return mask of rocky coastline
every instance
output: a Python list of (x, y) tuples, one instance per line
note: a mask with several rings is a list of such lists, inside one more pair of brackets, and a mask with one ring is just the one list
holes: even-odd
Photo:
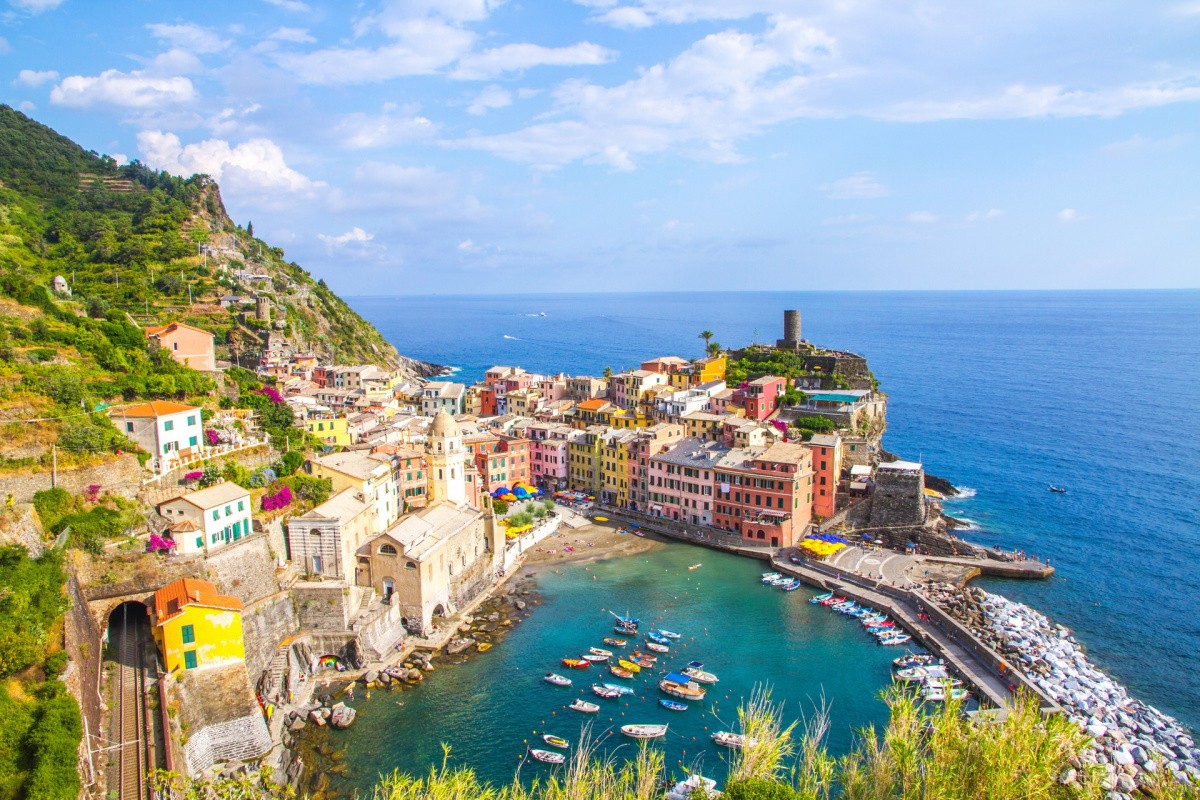
[[(1103, 768), (1103, 785), (1112, 800), (1129, 797), (1141, 788), (1152, 786), (1165, 771), (1183, 783), (1200, 783), (1200, 752), (1190, 732), (1174, 718), (1130, 696), (1127, 689), (1091, 663), (1084, 650), (1067, 628), (1052, 623), (1045, 615), (1025, 605), (977, 588), (961, 588), (947, 584), (930, 589), (930, 597), (1005, 658), (1011, 667), (1019, 671), (1060, 704), (1064, 712), (1092, 738), (1091, 748), (1084, 750), (1075, 765), (1076, 769)], [(1074, 774), (1063, 777), (1073, 781)]]

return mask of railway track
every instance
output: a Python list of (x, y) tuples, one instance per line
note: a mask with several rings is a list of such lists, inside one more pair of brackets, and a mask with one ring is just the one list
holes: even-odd
[(130, 619), (127, 606), (118, 627), (117, 666), (114, 678), (114, 698), (116, 702), (113, 711), (112, 728), (117, 744), (116, 785), (118, 800), (148, 800), (147, 774), (150, 770), (147, 740), (145, 680), (145, 671), (142, 665), (143, 640), (145, 625), (138, 619)]

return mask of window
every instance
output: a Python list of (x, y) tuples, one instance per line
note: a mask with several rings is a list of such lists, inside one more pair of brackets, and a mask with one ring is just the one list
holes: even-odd
[(225, 510), (225, 515), (228, 516), (232, 515), (232, 507), (231, 505), (227, 505), (224, 510)]
[(196, 423), (196, 419), (195, 415), (187, 416), (187, 426), (194, 426)]
[(184, 653), (184, 661), (185, 669), (195, 669), (197, 666), (197, 655), (195, 650), (191, 650)]
[(203, 549), (203, 537), (197, 537), (196, 540), (195, 545), (197, 549)]
[(198, 437), (192, 435), (189, 439), (189, 447), (193, 447), (197, 446), (198, 442)]
[(382, 544), (379, 549), (379, 553), (383, 555), (387, 555), (394, 556), (398, 554), (396, 549), (393, 545), (389, 544)]
[(239, 500), (237, 504), (237, 507), (239, 512), (244, 510), (244, 501), (240, 500)]
[(163, 424), (163, 428), (164, 432), (169, 432), (173, 430), (173, 426), (174, 420), (166, 420)]
[(219, 510), (215, 509), (212, 512), (212, 518), (214, 521), (218, 521), (220, 517), (220, 513)]
[(134, 428), (134, 423), (130, 422), (126, 422), (126, 431), (129, 432), (133, 432)]
[(190, 624), (181, 627), (182, 644), (191, 644), (195, 643), (194, 626)]

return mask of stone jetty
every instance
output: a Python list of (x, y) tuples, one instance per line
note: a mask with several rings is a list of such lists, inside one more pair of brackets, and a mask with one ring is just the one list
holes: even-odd
[(1111, 796), (1127, 796), (1153, 781), (1158, 773), (1169, 771), (1182, 783), (1200, 783), (1200, 751), (1188, 730), (1172, 717), (1130, 696), (1127, 689), (1091, 664), (1082, 648), (1067, 628), (1052, 623), (1045, 615), (1019, 603), (977, 588), (963, 589), (947, 584), (932, 588), (928, 596), (969, 627), (1029, 679), (1059, 703), (1065, 713), (1093, 738), (1093, 744), (1079, 759), (1085, 764), (1100, 764), (1106, 772), (1104, 784)]

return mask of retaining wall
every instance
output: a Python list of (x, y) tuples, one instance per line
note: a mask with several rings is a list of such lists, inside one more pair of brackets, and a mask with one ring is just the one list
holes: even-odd
[[(123, 454), (112, 461), (102, 464), (59, 469), (53, 485), (75, 494), (81, 494), (88, 485), (99, 484), (103, 491), (129, 498), (135, 497), (140, 487), (141, 478), (144, 473), (135, 455)], [(52, 488), (52, 472), (48, 469), (43, 471), (0, 476), (0, 500), (11, 494), (17, 503), (27, 503), (32, 501), (35, 492)]]

